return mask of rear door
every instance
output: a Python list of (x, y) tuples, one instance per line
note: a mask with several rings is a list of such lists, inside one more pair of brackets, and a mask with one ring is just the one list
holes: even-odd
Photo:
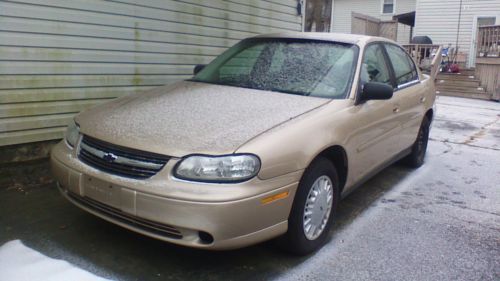
[(424, 86), (420, 82), (418, 72), (415, 64), (411, 58), (404, 49), (397, 45), (389, 43), (384, 43), (385, 48), (395, 77), (395, 81), (396, 85), (393, 97), (397, 114), (398, 121), (401, 125), (401, 134), (397, 145), (399, 152), (409, 147), (415, 142), (425, 111), (425, 107), (424, 103), (426, 98)]

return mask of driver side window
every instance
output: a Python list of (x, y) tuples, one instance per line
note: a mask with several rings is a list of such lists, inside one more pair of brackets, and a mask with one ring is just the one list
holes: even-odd
[(390, 73), (385, 58), (381, 44), (374, 44), (368, 46), (365, 50), (361, 71), (361, 84), (363, 85), (368, 82), (378, 82), (386, 84), (392, 86)]
[(392, 44), (385, 44), (388, 56), (392, 64), (395, 73), (397, 85), (400, 86), (407, 83), (418, 80), (418, 74), (415, 66), (412, 59), (410, 58), (404, 50), (397, 46)]

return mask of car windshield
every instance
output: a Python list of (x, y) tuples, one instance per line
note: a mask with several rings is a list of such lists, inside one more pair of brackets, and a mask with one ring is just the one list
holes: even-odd
[(358, 47), (350, 44), (332, 42), (290, 39), (249, 39), (241, 41), (218, 57), (195, 76), (191, 81), (193, 81), (271, 91), (310, 96), (338, 99), (345, 98), (350, 87), (358, 54)]

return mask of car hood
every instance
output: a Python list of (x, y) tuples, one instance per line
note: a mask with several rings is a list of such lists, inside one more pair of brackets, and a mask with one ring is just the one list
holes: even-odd
[(289, 94), (194, 82), (184, 81), (168, 86), (159, 87), (149, 91), (117, 99), (80, 113), (76, 118), (82, 133), (107, 142), (131, 148), (178, 157), (193, 153), (214, 154), (232, 153), (240, 146), (252, 138), (280, 124), (329, 102), (329, 99), (299, 96)]

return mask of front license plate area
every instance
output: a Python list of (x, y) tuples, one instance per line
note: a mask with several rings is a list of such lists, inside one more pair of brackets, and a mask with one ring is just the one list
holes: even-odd
[(120, 209), (120, 203), (121, 187), (112, 184), (98, 179), (93, 177), (88, 176), (84, 176), (84, 196), (86, 196), (101, 203)]

